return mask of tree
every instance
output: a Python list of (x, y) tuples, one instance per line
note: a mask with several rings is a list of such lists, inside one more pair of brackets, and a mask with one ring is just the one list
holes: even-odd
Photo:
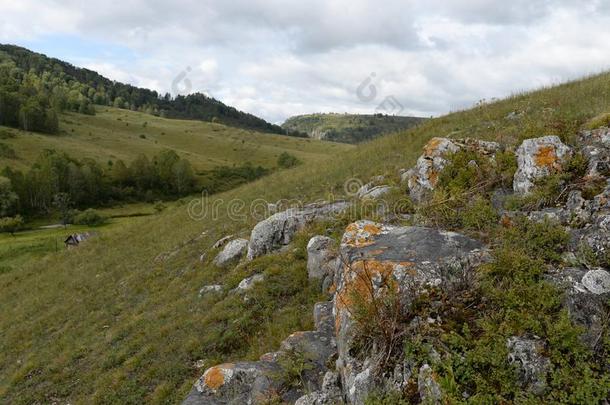
[(53, 199), (53, 204), (60, 213), (60, 220), (63, 226), (68, 224), (72, 216), (71, 208), (72, 202), (69, 193), (61, 192), (63, 193), (56, 193)]
[(4, 177), (0, 177), (0, 217), (10, 216), (16, 213), (17, 207), (19, 200), (17, 194), (13, 191), (10, 179)]
[(14, 217), (8, 217), (0, 218), (0, 232), (10, 233), (12, 235), (23, 227), (23, 219), (19, 214)]

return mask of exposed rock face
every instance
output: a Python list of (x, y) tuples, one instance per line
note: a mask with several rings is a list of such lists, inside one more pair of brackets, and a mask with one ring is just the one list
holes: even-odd
[[(314, 309), (315, 331), (295, 332), (282, 342), (280, 351), (263, 355), (259, 361), (230, 363), (222, 364), (208, 368), (194, 386), (182, 405), (218, 405), (265, 404), (278, 399), (285, 403), (294, 403), (298, 400), (305, 404), (330, 404), (336, 402), (318, 402), (326, 400), (340, 402), (340, 391), (337, 385), (337, 377), (327, 371), (327, 362), (336, 355), (336, 345), (334, 337), (334, 325), (332, 313), (332, 302), (317, 303)], [(297, 356), (307, 361), (307, 366), (301, 376), (303, 387), (291, 387), (286, 380), (285, 362), (290, 361), (291, 356)], [(302, 398), (306, 392), (316, 394), (311, 398)]]
[(550, 360), (542, 354), (544, 351), (544, 344), (539, 338), (535, 337), (530, 338), (513, 336), (507, 340), (507, 347), (509, 351), (508, 359), (511, 364), (516, 364), (519, 375), (519, 381), (523, 387), (531, 390), (534, 394), (539, 395), (543, 394), (546, 387), (546, 373), (550, 365)]
[(579, 135), (579, 142), (582, 146), (582, 151), (589, 162), (587, 175), (590, 177), (609, 176), (610, 172), (610, 128), (600, 128), (590, 131), (582, 131)]
[(584, 343), (594, 350), (598, 347), (608, 314), (604, 304), (610, 297), (610, 272), (601, 268), (590, 270), (579, 268), (560, 269), (548, 276), (550, 281), (564, 291), (563, 304), (567, 309), (572, 321), (584, 328), (584, 333), (581, 337)]
[(418, 159), (415, 167), (403, 173), (401, 177), (403, 182), (407, 182), (410, 192), (410, 196), (414, 201), (419, 202), (423, 200), (430, 191), (434, 190), (437, 183), (440, 172), (446, 167), (448, 163), (447, 159), (449, 155), (463, 149), (476, 151), (482, 155), (492, 157), (500, 150), (500, 144), (493, 142), (487, 142), (469, 138), (464, 139), (433, 138), (424, 146), (424, 152)]
[(397, 292), (403, 305), (407, 306), (422, 292), (431, 287), (451, 288), (455, 283), (467, 281), (475, 267), (490, 259), (481, 243), (460, 234), (421, 227), (395, 227), (367, 221), (359, 221), (348, 226), (341, 242), (341, 265), (335, 276), (336, 292), (334, 298), (335, 329), (337, 338), (338, 354), (337, 369), (340, 373), (343, 387), (349, 403), (361, 404), (377, 382), (373, 380), (375, 364), (365, 356), (373, 357), (373, 354), (359, 355), (354, 352), (354, 334), (357, 328), (351, 309), (355, 300), (371, 302), (390, 290)]
[(442, 397), (442, 393), (440, 385), (436, 381), (432, 369), (428, 364), (423, 364), (419, 371), (418, 378), (418, 392), (423, 403), (426, 404), (439, 404)]
[(310, 240), (307, 246), (308, 261), (307, 262), (308, 275), (310, 279), (324, 280), (328, 277), (330, 279), (334, 278), (334, 271), (337, 266), (337, 248), (334, 240), (325, 236), (313, 236)]
[(339, 375), (335, 372), (328, 371), (324, 377), (321, 390), (315, 391), (300, 398), (295, 403), (295, 405), (339, 405), (343, 404), (342, 394), (339, 385)]
[(331, 217), (349, 207), (348, 202), (336, 202), (329, 204), (309, 205), (302, 209), (294, 208), (275, 214), (260, 222), (253, 228), (250, 239), (247, 256), (249, 260), (278, 249), (290, 243), (297, 232), (308, 224), (314, 221)]
[(513, 188), (516, 193), (523, 194), (529, 193), (535, 185), (535, 181), (551, 174), (561, 171), (566, 161), (571, 155), (571, 149), (567, 146), (556, 136), (547, 136), (543, 137), (525, 140), (516, 150), (518, 167), (513, 180)]
[(248, 240), (244, 239), (234, 239), (226, 244), (222, 251), (218, 254), (214, 260), (214, 264), (217, 266), (222, 267), (226, 266), (239, 260), (246, 253), (248, 245)]

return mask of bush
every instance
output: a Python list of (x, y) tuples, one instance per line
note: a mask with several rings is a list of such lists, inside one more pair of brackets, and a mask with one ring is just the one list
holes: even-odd
[(107, 222), (107, 218), (103, 215), (97, 211), (93, 209), (88, 209), (83, 212), (75, 216), (74, 221), (75, 224), (81, 225), (94, 226), (98, 226), (103, 224)]
[(19, 214), (14, 217), (8, 217), (0, 218), (0, 232), (6, 233), (10, 233), (12, 235), (23, 227), (23, 223), (24, 223), (23, 219)]
[(277, 164), (280, 168), (290, 168), (295, 166), (301, 163), (294, 155), (288, 153), (288, 152), (284, 152), (279, 155), (278, 159)]

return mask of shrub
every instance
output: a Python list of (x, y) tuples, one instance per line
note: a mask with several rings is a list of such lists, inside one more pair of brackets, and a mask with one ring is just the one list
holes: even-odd
[(295, 156), (287, 152), (282, 152), (279, 156), (277, 161), (277, 165), (281, 168), (290, 168), (295, 166), (301, 163)]
[(584, 125), (584, 129), (591, 130), (596, 129), (602, 127), (609, 127), (610, 125), (610, 113), (604, 113), (595, 117), (590, 120)]
[(19, 214), (14, 217), (8, 217), (0, 218), (0, 232), (9, 233), (12, 235), (23, 227), (23, 223), (24, 223), (23, 219)]
[(79, 225), (98, 226), (103, 224), (107, 222), (107, 217), (95, 210), (90, 208), (79, 214), (74, 217), (74, 223)]
[(477, 195), (464, 210), (462, 214), (462, 219), (464, 227), (471, 230), (481, 231), (492, 227), (498, 223), (498, 216), (494, 209), (489, 201)]
[(0, 158), (4, 158), (15, 159), (17, 156), (15, 150), (9, 145), (2, 143), (0, 143)]

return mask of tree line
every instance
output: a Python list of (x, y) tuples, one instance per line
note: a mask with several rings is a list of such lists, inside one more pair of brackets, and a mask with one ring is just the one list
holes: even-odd
[(58, 130), (57, 113), (66, 110), (89, 114), (94, 114), (93, 104), (110, 106), (144, 112), (169, 118), (193, 119), (218, 122), (227, 125), (267, 132), (285, 134), (283, 129), (251, 114), (240, 111), (204, 94), (199, 93), (173, 97), (168, 93), (163, 95), (153, 90), (146, 89), (110, 80), (91, 70), (76, 67), (70, 64), (17, 46), (0, 44), (0, 124), (41, 132), (54, 133)]
[(160, 199), (183, 196), (194, 191), (195, 177), (190, 163), (170, 150), (162, 151), (151, 159), (142, 154), (127, 166), (122, 160), (110, 161), (104, 166), (91, 159), (77, 160), (64, 153), (46, 149), (38, 158), (32, 167), (24, 172), (7, 167), (2, 171), (0, 179), (0, 217), (12, 217), (16, 215), (27, 217), (43, 215), (68, 207), (73, 208), (83, 208), (108, 204), (114, 201), (153, 201)]

